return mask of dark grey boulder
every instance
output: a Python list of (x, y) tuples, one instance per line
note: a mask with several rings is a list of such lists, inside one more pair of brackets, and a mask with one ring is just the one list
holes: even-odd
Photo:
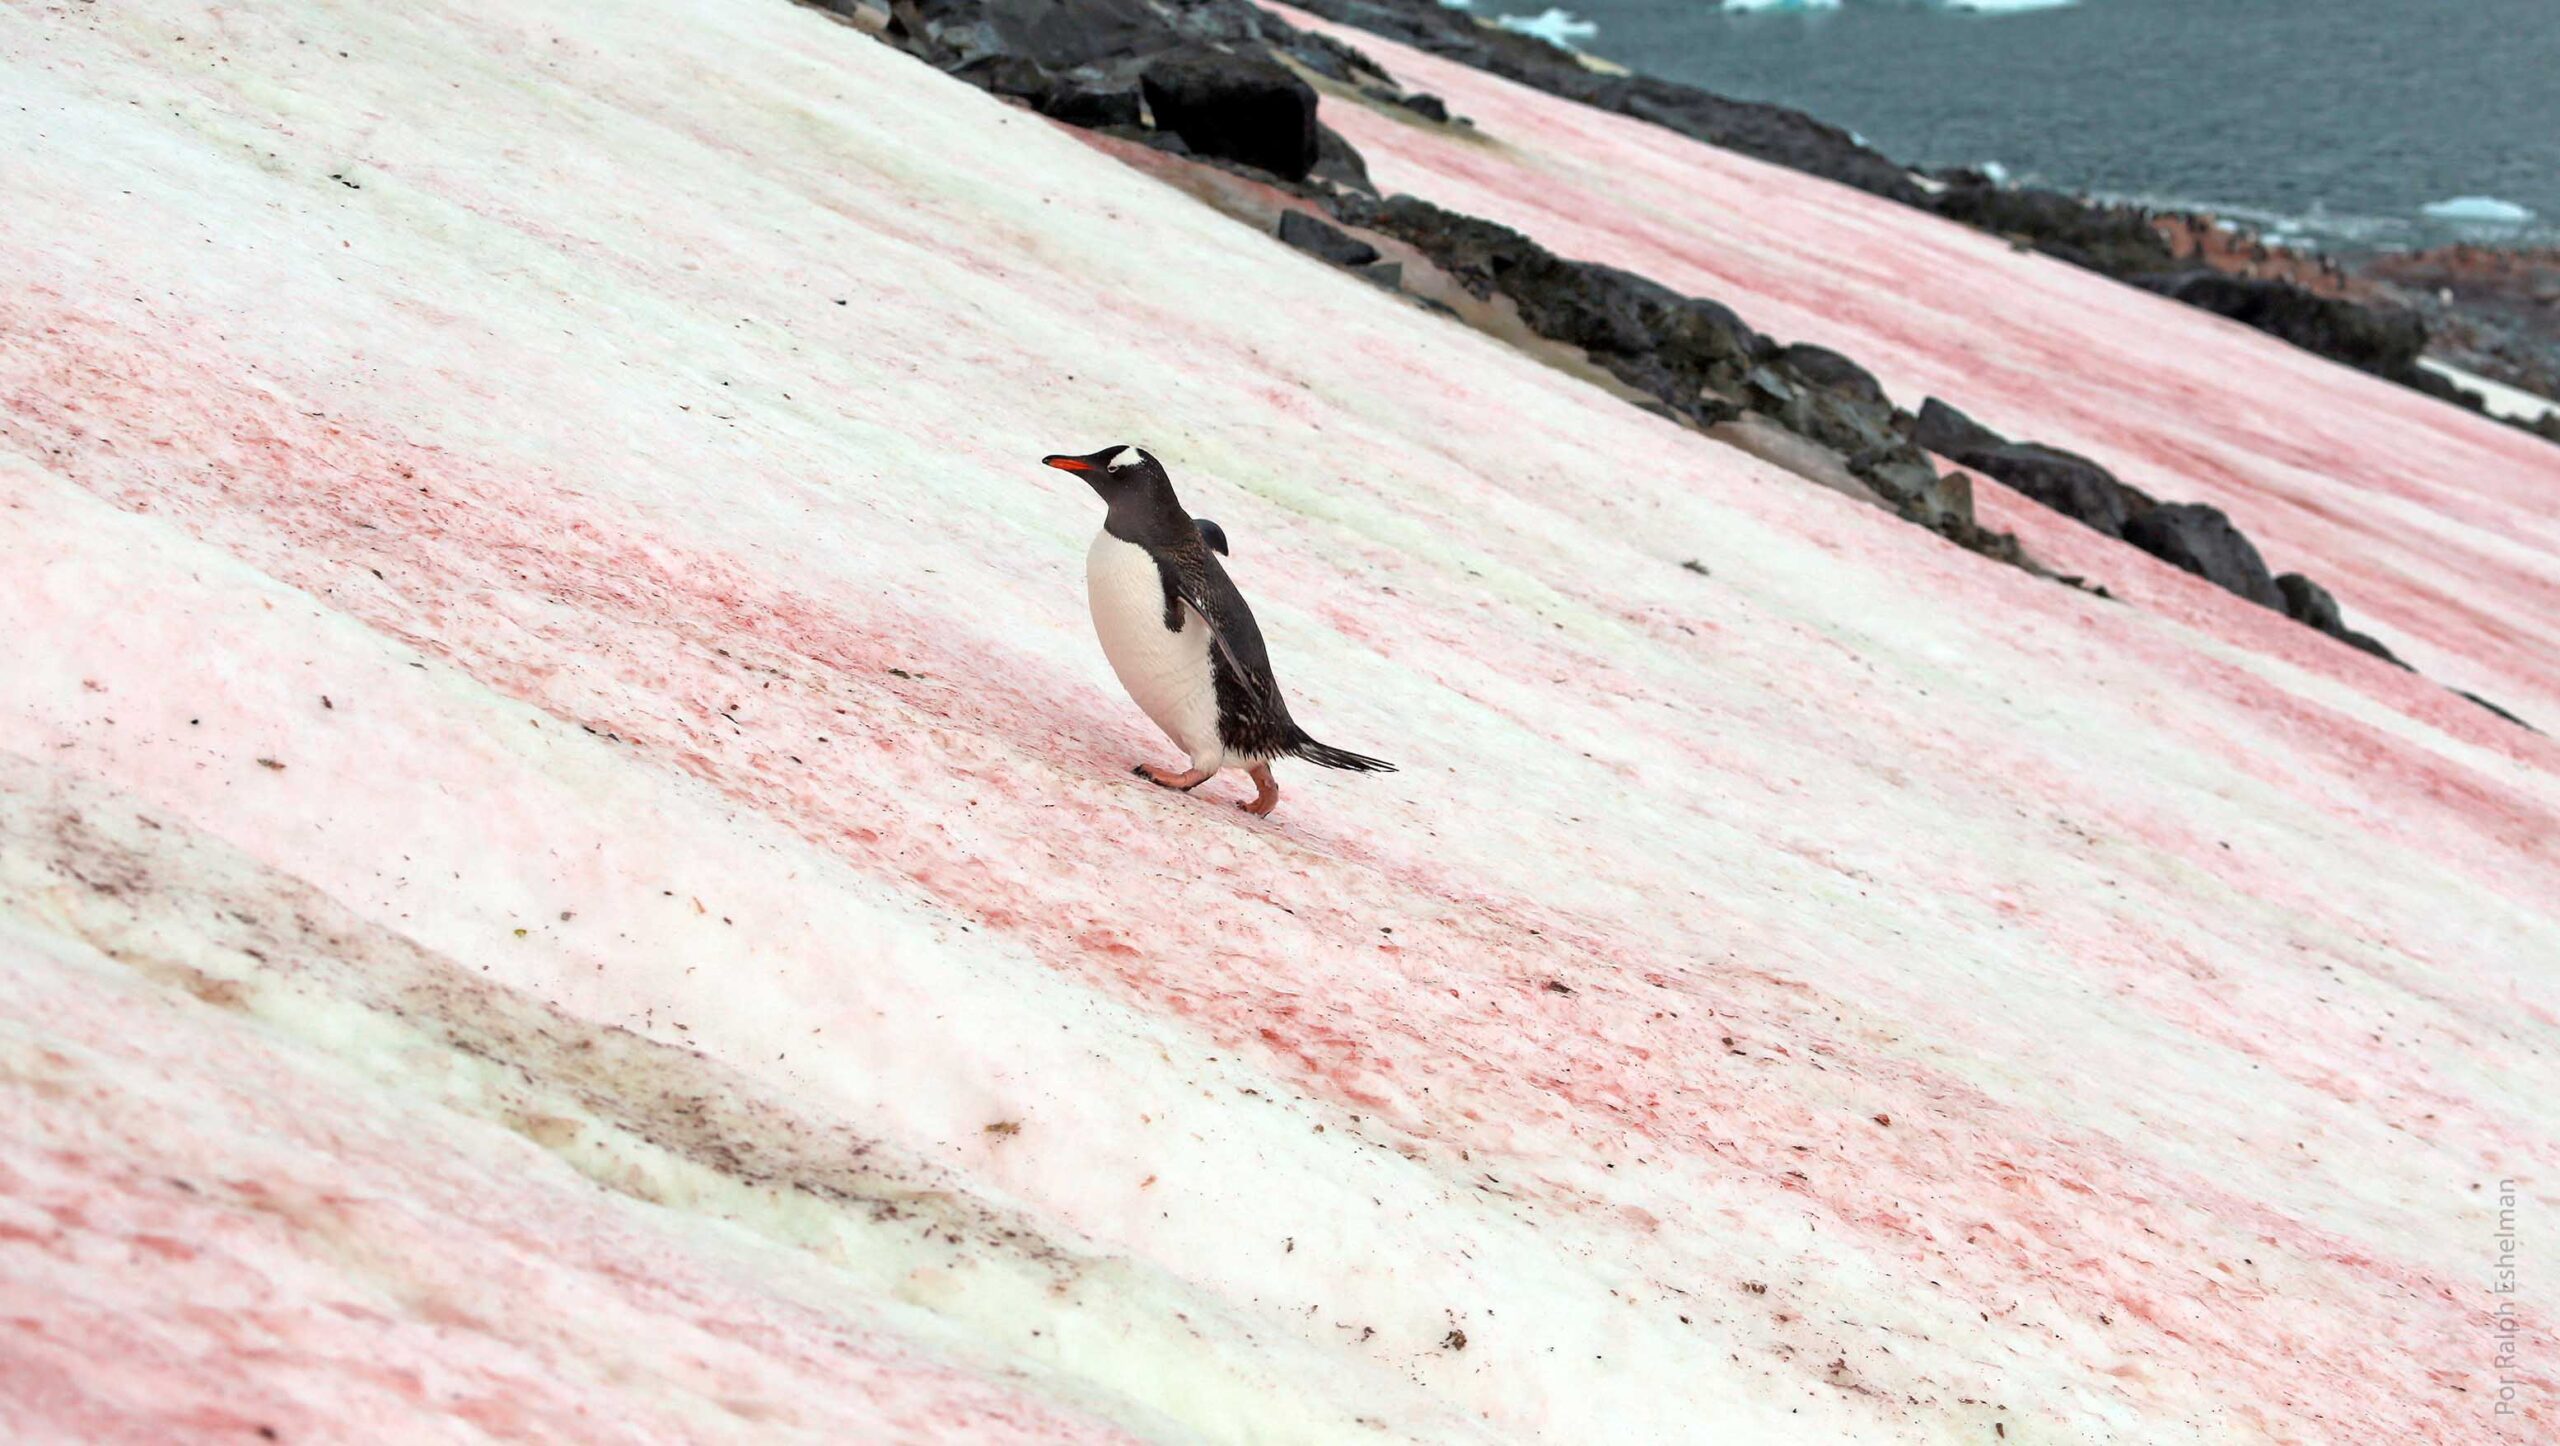
[(1380, 253), (1371, 245), (1312, 215), (1295, 210), (1282, 213), (1277, 230), (1278, 238), (1286, 245), (1340, 266), (1364, 266), (1379, 259)]
[(1882, 403), (1887, 401), (1886, 392), (1870, 372), (1836, 351), (1806, 343), (1797, 343), (1781, 348), (1776, 360), (1790, 368), (1799, 376), (1819, 386), (1863, 400)]
[(1142, 90), (1156, 127), (1180, 135), (1194, 153), (1235, 161), (1292, 180), (1303, 180), (1318, 162), (1317, 94), (1303, 80), (1273, 60), (1193, 47), (1150, 59), (1140, 75)]
[(2287, 611), (2287, 598), (2271, 578), (2257, 549), (2220, 510), (2203, 504), (2180, 503), (2155, 506), (2130, 519), (2122, 529), (2124, 540), (2161, 559), (2251, 601), (2278, 611)]
[(1911, 433), (1911, 439), (1916, 445), (1945, 457), (1954, 458), (1971, 451), (1986, 450), (2007, 445), (2007, 439), (1976, 422), (1965, 414), (1934, 397), (1924, 399)]
[(2344, 628), (2342, 613), (2333, 596), (2323, 586), (2299, 573), (2287, 573), (2273, 579), (2283, 599), (2285, 612), (2297, 621), (2324, 632), (2335, 634)]
[(2295, 620), (2390, 663), (2404, 668), (2408, 666), (2377, 639), (2348, 627), (2338, 604), (2326, 588), (2298, 572), (2277, 576), (2274, 582), (2284, 601), (2284, 610)]
[(2152, 498), (2116, 480), (2103, 466), (2072, 453), (2033, 443), (2007, 443), (1996, 447), (1965, 450), (1949, 460), (1990, 476), (2040, 504), (2059, 511), (2108, 536), (2124, 537), (2126, 524), (2137, 514), (2155, 505)]

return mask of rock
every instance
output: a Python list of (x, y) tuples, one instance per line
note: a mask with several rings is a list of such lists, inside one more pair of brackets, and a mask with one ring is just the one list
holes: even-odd
[(1996, 447), (1967, 449), (1949, 459), (1996, 479), (2034, 501), (2069, 516), (2108, 536), (2123, 537), (2125, 525), (2137, 514), (2155, 505), (2152, 498), (2116, 480), (2106, 469), (2082, 456), (2033, 443), (2006, 443)]
[(1385, 290), (1396, 291), (1402, 289), (1403, 267), (1401, 262), (1384, 261), (1357, 268), (1356, 274)]
[(1365, 160), (1349, 141), (1331, 128), (1318, 123), (1318, 158), (1310, 173), (1314, 178), (1370, 195), (1376, 195), (1375, 187), (1366, 171)]
[(1116, 89), (1088, 89), (1071, 85), (1062, 85), (1032, 99), (1033, 106), (1040, 113), (1065, 123), (1088, 129), (1099, 129), (1109, 126), (1137, 126), (1141, 120), (1140, 94), (1135, 87)]
[(1656, 282), (1612, 267), (1560, 259), (1516, 231), (1405, 195), (1378, 202), (1346, 197), (1337, 209), (1343, 220), (1410, 242), (1469, 292), (1483, 299), (1502, 294), (1515, 304), (1525, 324), (1540, 335), (1581, 347), (1628, 380), (1683, 410), (1695, 404), (1695, 392), (1719, 369), (1736, 378), (1751, 362), (1761, 341), (1725, 307), (1681, 296)]
[(1874, 377), (1861, 366), (1840, 353), (1806, 343), (1797, 343), (1782, 348), (1776, 359), (1804, 378), (1822, 387), (1871, 402), (1887, 403), (1886, 393)]
[(1276, 233), (1284, 244), (1340, 266), (1365, 266), (1380, 259), (1376, 248), (1307, 213), (1293, 210), (1282, 213)]
[(2089, 269), (2120, 278), (2175, 271), (2181, 263), (2170, 246), (2153, 228), (2147, 215), (2134, 207), (2102, 206), (2053, 191), (2002, 187), (1977, 178), (1957, 178), (1929, 204), (1942, 216), (1996, 234), (2022, 238), (2032, 247)]
[(923, 23), (949, 60), (966, 63), (998, 55), (1017, 57), (1050, 72), (1164, 50), (1180, 41), (1171, 23), (1145, 0), (900, 0), (899, 9)]
[(1393, 93), (1397, 88), (1385, 71), (1361, 51), (1331, 36), (1308, 31), (1291, 31), (1286, 38), (1286, 53), (1314, 73), (1355, 88), (1376, 87)]
[(2415, 671), (2411, 666), (2391, 652), (2386, 645), (2369, 635), (2352, 629), (2343, 627), (2332, 635), (2342, 641), (2406, 671)]
[(1925, 198), (1905, 167), (1856, 140), (1849, 132), (1787, 107), (1734, 99), (1647, 76), (1599, 77), (1597, 104), (1721, 147), (1914, 205)]
[(2454, 689), (2458, 695), (2505, 720), (2530, 732), (2540, 731), (2517, 715), (2477, 694), (2466, 690)]
[(2299, 573), (2289, 573), (2276, 577), (2275, 584), (2283, 599), (2284, 610), (2297, 621), (2400, 667), (2408, 667), (2380, 641), (2346, 626), (2339, 606), (2332, 595), (2318, 583)]
[(1289, 180), (1303, 180), (1316, 165), (1320, 151), (1316, 120), (1317, 96), (1310, 86), (1273, 60), (1191, 47), (1151, 59), (1141, 73), (1142, 90), (1156, 127), (1178, 134), (1194, 152), (1251, 165)]
[(2295, 620), (2325, 633), (2336, 634), (2345, 629), (2342, 614), (2333, 596), (2321, 585), (2299, 573), (2289, 573), (2277, 577), (2274, 581), (2282, 597), (2285, 611)]
[(2121, 531), (2125, 541), (2244, 598), (2277, 611), (2287, 611), (2287, 596), (2275, 585), (2254, 545), (2218, 509), (2200, 504), (2179, 503), (2155, 506), (2131, 518)]
[(2424, 322), (2412, 312), (2318, 296), (2288, 282), (2208, 273), (2137, 278), (2142, 285), (2183, 303), (2221, 314), (2305, 349), (2368, 372), (2456, 399), (2450, 384), (2415, 365), (2428, 340)]
[(1970, 451), (1986, 450), (2007, 445), (2007, 439), (1979, 424), (1965, 414), (1934, 397), (1925, 398), (1910, 433), (1913, 443), (1940, 456), (1953, 458)]
[(1972, 479), (1961, 471), (1943, 475), (1917, 450), (1905, 449), (1904, 453), (1858, 458), (1856, 470), (1907, 519), (1932, 528), (1941, 528), (1950, 521), (1970, 524), (1974, 521)]
[(1445, 104), (1439, 97), (1426, 93), (1411, 93), (1398, 96), (1397, 103), (1406, 109), (1429, 120), (1440, 123), (1448, 123), (1450, 116)]

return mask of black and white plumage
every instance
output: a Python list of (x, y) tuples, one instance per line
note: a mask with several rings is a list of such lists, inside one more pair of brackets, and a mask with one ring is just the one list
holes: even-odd
[(1106, 657), (1134, 700), (1189, 756), (1190, 771), (1173, 776), (1141, 764), (1140, 773), (1167, 786), (1189, 789), (1226, 767), (1248, 769), (1260, 790), (1251, 811), (1266, 814), (1278, 796), (1267, 766), (1282, 757), (1353, 771), (1394, 771), (1387, 762), (1318, 743), (1294, 723), (1284, 702), (1252, 612), (1219, 561), (1228, 540), (1217, 524), (1189, 517), (1157, 459), (1135, 446), (1114, 445), (1085, 455), (1050, 455), (1045, 464), (1081, 475), (1109, 505), (1105, 521), (1087, 553), (1088, 596)]

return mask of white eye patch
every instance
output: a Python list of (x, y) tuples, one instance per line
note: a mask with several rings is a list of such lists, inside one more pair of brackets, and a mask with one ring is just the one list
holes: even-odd
[(1133, 445), (1123, 448), (1110, 459), (1106, 465), (1109, 470), (1117, 470), (1140, 463), (1146, 455)]

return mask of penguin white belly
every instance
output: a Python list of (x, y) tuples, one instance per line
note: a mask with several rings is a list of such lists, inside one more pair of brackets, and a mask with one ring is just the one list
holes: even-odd
[(1088, 596), (1096, 630), (1107, 660), (1132, 699), (1188, 755), (1194, 768), (1215, 771), (1226, 761), (1218, 733), (1216, 692), (1210, 657), (1212, 642), (1207, 623), (1186, 605), (1181, 606), (1182, 626), (1178, 632), (1165, 627), (1165, 595), (1158, 566), (1147, 549), (1114, 537), (1107, 530), (1097, 534), (1088, 552)]

